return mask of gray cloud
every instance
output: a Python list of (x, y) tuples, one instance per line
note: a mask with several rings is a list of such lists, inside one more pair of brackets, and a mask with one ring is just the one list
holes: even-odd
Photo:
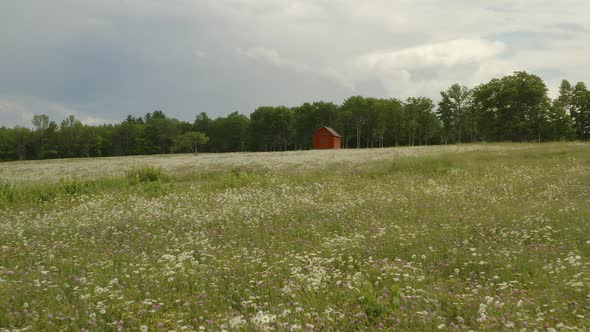
[(474, 85), (515, 70), (527, 70), (543, 76), (554, 92), (560, 78), (590, 81), (590, 67), (587, 58), (590, 35), (585, 25), (590, 17), (590, 3), (583, 0), (534, 0), (497, 1), (492, 8), (484, 0), (393, 0), (354, 1), (350, 0), (100, 0), (57, 0), (49, 2), (21, 0), (0, 2), (0, 125), (28, 124), (33, 114), (46, 113), (59, 122), (68, 112), (86, 121), (120, 121), (127, 114), (141, 115), (159, 108), (180, 119), (191, 120), (197, 112), (205, 111), (215, 117), (237, 111), (248, 114), (258, 105), (291, 105), (320, 99), (338, 102), (353, 94), (403, 98), (413, 95), (438, 96), (438, 92), (454, 82)]

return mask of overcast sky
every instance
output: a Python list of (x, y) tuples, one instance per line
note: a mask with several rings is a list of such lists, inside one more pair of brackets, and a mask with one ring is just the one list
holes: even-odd
[(339, 103), (351, 95), (406, 98), (410, 96), (427, 96), (437, 100), (441, 90), (456, 82), (472, 86), (520, 69), (542, 76), (554, 94), (561, 79), (590, 82), (590, 0), (512, 0), (508, 1), (456, 0), (54, 0), (2, 0), (0, 4), (0, 126), (28, 125), (34, 114), (46, 114), (58, 122), (71, 113), (86, 123), (119, 122), (128, 114), (139, 116), (154, 110), (162, 110), (171, 116), (191, 122), (197, 113), (204, 111), (214, 118), (236, 111), (249, 115), (259, 105), (295, 105), (308, 101), (326, 100)]

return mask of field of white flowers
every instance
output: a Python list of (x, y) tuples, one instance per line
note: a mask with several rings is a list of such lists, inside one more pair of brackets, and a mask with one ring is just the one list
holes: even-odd
[(462, 145), (464, 146), (407, 147), (379, 149), (304, 151), (294, 151), (278, 153), (244, 153), (202, 154), (197, 158), (191, 154), (119, 157), (114, 158), (72, 159), (49, 160), (41, 162), (34, 161), (14, 162), (4, 162), (0, 168), (0, 179), (7, 181), (21, 182), (56, 181), (66, 179), (84, 180), (112, 176), (123, 176), (129, 168), (147, 165), (158, 167), (177, 176), (190, 175), (196, 172), (206, 173), (212, 171), (243, 167), (269, 171), (286, 170), (290, 172), (312, 170), (326, 166), (327, 164), (342, 163), (346, 166), (357, 165), (368, 161), (389, 160), (402, 157), (434, 155), (446, 152), (491, 151), (521, 149), (526, 147), (514, 145), (510, 146), (488, 145)]
[[(293, 331), (422, 330), (565, 331), (590, 329), (590, 144), (577, 143), (505, 144), (388, 149), (187, 156), (163, 156), (0, 163), (0, 331), (98, 331), (221, 331)], [(161, 173), (152, 169), (154, 177), (141, 178), (144, 165), (161, 167)]]

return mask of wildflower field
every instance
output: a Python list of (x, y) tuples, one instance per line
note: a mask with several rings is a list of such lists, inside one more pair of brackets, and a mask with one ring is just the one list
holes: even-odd
[(267, 331), (449, 330), (532, 331), (590, 330), (590, 143), (553, 143), (549, 144), (493, 144), (409, 148), (241, 154), (154, 156), (0, 163), (0, 331), (170, 331)]

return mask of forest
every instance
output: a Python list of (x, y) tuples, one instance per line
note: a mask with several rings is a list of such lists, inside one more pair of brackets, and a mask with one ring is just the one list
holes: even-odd
[(303, 150), (311, 148), (311, 134), (319, 126), (330, 126), (342, 135), (342, 148), (360, 148), (510, 141), (515, 142), (536, 142), (570, 140), (588, 140), (590, 136), (590, 92), (583, 81), (573, 85), (565, 79), (561, 83), (558, 96), (553, 100), (548, 96), (548, 88), (540, 77), (522, 71), (470, 88), (456, 83), (440, 93), (438, 103), (427, 97), (413, 97), (403, 100), (394, 98), (382, 99), (354, 96), (347, 99), (340, 105), (330, 102), (313, 102), (294, 107), (259, 107), (248, 116), (235, 112), (223, 117), (212, 119), (204, 112), (198, 113), (192, 123), (169, 117), (161, 110), (151, 112), (142, 117), (128, 116), (121, 123), (93, 126), (84, 124), (72, 115), (58, 123), (43, 114), (34, 116), (31, 127), (0, 127), (0, 161), (63, 158), (137, 155), (178, 153)]

